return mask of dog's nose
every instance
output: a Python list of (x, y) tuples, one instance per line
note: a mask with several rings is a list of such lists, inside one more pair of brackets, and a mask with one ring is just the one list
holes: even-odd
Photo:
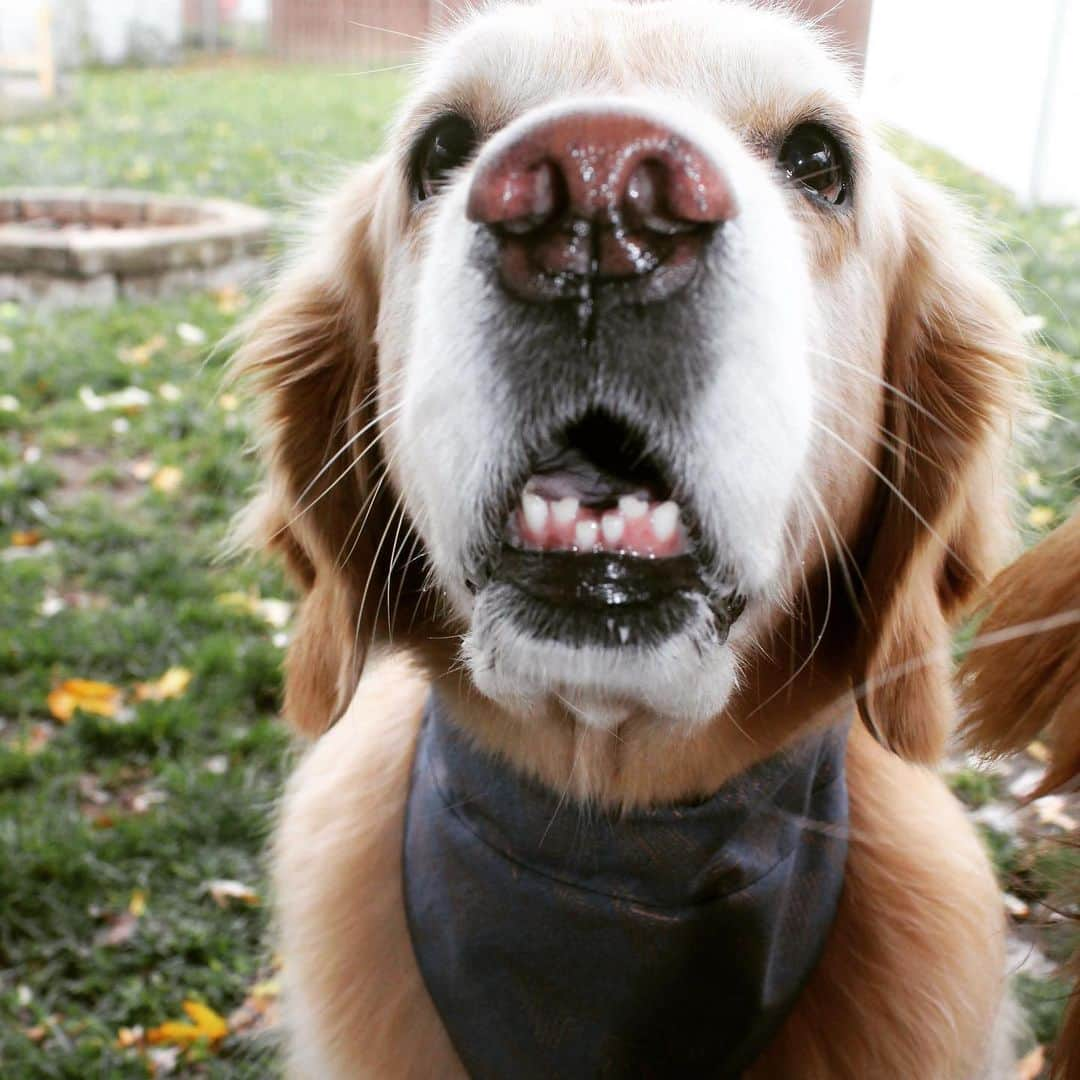
[(510, 141), (498, 141), (479, 160), (468, 196), (467, 217), (492, 229), (499, 241), (502, 280), (515, 294), (532, 301), (580, 296), (582, 284), (637, 281), (635, 297), (646, 302), (665, 299), (689, 282), (698, 263), (705, 239), (735, 214), (734, 198), (724, 173), (698, 145), (654, 119), (639, 113), (599, 108), (593, 111), (579, 110), (536, 122)]

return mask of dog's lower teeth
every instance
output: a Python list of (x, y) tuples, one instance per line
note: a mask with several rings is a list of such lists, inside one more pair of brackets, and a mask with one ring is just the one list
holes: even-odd
[(568, 496), (557, 499), (546, 499), (532, 490), (526, 490), (512, 519), (508, 535), (511, 542), (528, 550), (573, 552), (587, 554), (606, 552), (648, 558), (667, 558), (684, 554), (690, 549), (678, 504), (672, 501), (657, 502), (633, 496), (622, 496), (617, 508), (601, 511), (582, 505), (578, 498)]

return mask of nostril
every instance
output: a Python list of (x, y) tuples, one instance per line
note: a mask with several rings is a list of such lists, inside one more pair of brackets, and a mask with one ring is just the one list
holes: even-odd
[(700, 227), (701, 222), (682, 220), (669, 204), (666, 196), (669, 180), (667, 167), (661, 161), (647, 160), (638, 165), (629, 178), (626, 190), (625, 209), (628, 224), (656, 234), (672, 236), (691, 232)]
[(566, 184), (561, 172), (553, 162), (544, 160), (517, 177), (517, 184), (508, 178), (503, 197), (510, 216), (498, 221), (499, 227), (505, 232), (515, 236), (525, 236), (539, 229), (559, 215), (566, 206), (567, 196)]

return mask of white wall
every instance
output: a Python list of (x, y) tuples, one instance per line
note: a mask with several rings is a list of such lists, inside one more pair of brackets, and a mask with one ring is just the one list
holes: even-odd
[(78, 6), (83, 8), (82, 22), (93, 58), (108, 65), (129, 60), (165, 60), (179, 47), (182, 37), (182, 15), (181, 0), (79, 0)]
[[(182, 0), (50, 0), (54, 41), (58, 60), (62, 66), (71, 66), (86, 61), (114, 64), (130, 61), (164, 61), (173, 57), (182, 42)], [(0, 53), (30, 52), (36, 48), (39, 10), (45, 0), (0, 0)]]
[[(1001, 0), (875, 0), (866, 79), (867, 103), (882, 119), (944, 149), (1015, 191), (1022, 199), (1080, 204), (1080, 0), (1027, 0), (1022, 6)], [(1049, 98), (1053, 106), (1042, 124), (1044, 99), (1054, 51), (1059, 59)], [(1041, 163), (1038, 148), (1041, 133), (1044, 141)]]

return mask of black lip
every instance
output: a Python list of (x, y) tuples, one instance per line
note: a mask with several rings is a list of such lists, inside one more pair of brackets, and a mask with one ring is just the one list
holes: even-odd
[(593, 644), (613, 647), (655, 644), (684, 628), (706, 600), (713, 616), (714, 631), (722, 641), (746, 604), (736, 592), (723, 599), (711, 595), (702, 577), (700, 563), (691, 555), (665, 559), (650, 559), (614, 554), (580, 554), (564, 552), (527, 552), (508, 546), (504, 546), (489, 584), (507, 587), (507, 614), (535, 636), (577, 644)]

